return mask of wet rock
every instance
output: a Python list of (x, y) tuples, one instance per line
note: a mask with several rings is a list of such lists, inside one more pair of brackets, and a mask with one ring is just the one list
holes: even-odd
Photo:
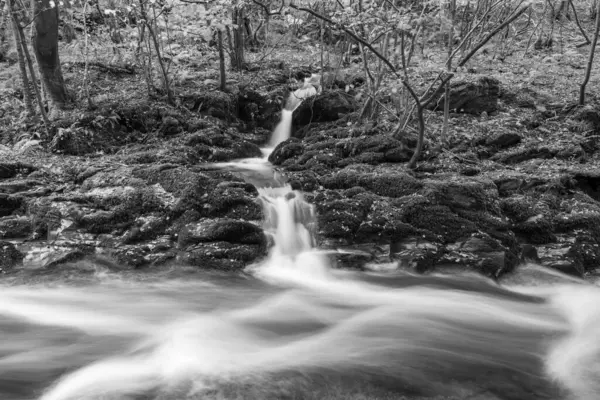
[(404, 221), (415, 228), (431, 233), (442, 240), (446, 243), (453, 242), (463, 239), (478, 231), (478, 226), (473, 222), (461, 217), (452, 211), (449, 207), (440, 205), (428, 204), (427, 202), (409, 201), (406, 206)]
[(55, 251), (46, 261), (43, 267), (49, 269), (61, 266), (61, 265), (78, 261), (84, 259), (88, 255), (93, 254), (93, 248), (87, 249), (73, 248), (75, 249), (68, 249), (64, 251)]
[(112, 252), (113, 257), (118, 261), (120, 269), (130, 269), (128, 268), (138, 269), (146, 266), (150, 264), (150, 259), (146, 258), (150, 250), (146, 247), (130, 246), (122, 246)]
[(160, 214), (146, 215), (140, 216), (134, 221), (132, 225), (122, 238), (122, 242), (126, 244), (133, 243), (145, 240), (151, 240), (156, 238), (162, 234), (166, 228), (169, 222), (165, 216)]
[(12, 243), (4, 241), (0, 241), (0, 272), (5, 272), (20, 264), (24, 258), (24, 254), (19, 251)]
[(351, 242), (356, 232), (365, 219), (372, 204), (372, 199), (364, 196), (358, 196), (351, 198), (346, 198), (334, 191), (326, 191), (317, 194), (313, 199), (308, 200), (315, 204), (317, 214), (319, 217), (318, 229), (321, 236), (329, 238), (344, 238)]
[(288, 94), (285, 88), (279, 88), (265, 93), (250, 89), (241, 90), (238, 96), (239, 112), (240, 119), (248, 123), (251, 127), (256, 126), (272, 130), (279, 120), (279, 115), (285, 98)]
[(0, 217), (7, 216), (20, 209), (24, 206), (24, 202), (23, 198), (18, 196), (6, 194), (4, 193), (0, 193)]
[(195, 223), (186, 225), (179, 234), (179, 240), (178, 244), (179, 248), (184, 249), (191, 245), (206, 242), (220, 242), (218, 241), (241, 244), (265, 245), (266, 241), (262, 228), (252, 223), (233, 219), (203, 219)]
[(0, 179), (6, 179), (15, 177), (18, 175), (26, 175), (38, 169), (32, 165), (22, 163), (18, 162), (0, 162)]
[[(339, 119), (344, 115), (349, 113), (355, 110), (357, 106), (353, 98), (342, 91), (328, 91), (314, 97), (305, 101), (294, 111), (292, 123), (293, 127), (298, 128), (314, 123), (335, 121)], [(304, 136), (300, 131), (293, 135), (300, 138)]]
[(537, 263), (527, 262), (516, 267), (515, 270), (510, 273), (503, 276), (500, 281), (503, 285), (521, 285), (530, 287), (535, 286), (543, 286), (569, 283), (573, 283), (572, 277), (557, 273), (557, 270), (540, 265)]
[(304, 150), (304, 146), (299, 139), (291, 138), (277, 145), (273, 151), (269, 156), (268, 161), (275, 165), (281, 165), (285, 161), (292, 158), (303, 154)]
[(25, 238), (30, 236), (32, 232), (32, 222), (30, 218), (22, 216), (10, 216), (8, 217), (0, 217), (0, 239)]
[(519, 254), (512, 252), (499, 241), (484, 233), (478, 232), (473, 234), (467, 239), (452, 244), (446, 247), (446, 252), (438, 261), (439, 264), (453, 264), (467, 267), (472, 270), (482, 274), (493, 278), (497, 278), (506, 273), (514, 269), (519, 260)]
[[(484, 112), (491, 113), (497, 110), (498, 106), (498, 100), (500, 93), (500, 83), (497, 79), (490, 77), (474, 75), (453, 79), (450, 86), (449, 106), (451, 111), (461, 112), (478, 115)], [(439, 111), (444, 109), (445, 98), (443, 90), (431, 104), (428, 109)]]
[(380, 243), (399, 238), (416, 235), (420, 233), (418, 230), (403, 221), (404, 215), (404, 211), (396, 207), (388, 201), (378, 199), (373, 202), (367, 215), (355, 233), (355, 240), (361, 242), (373, 242)]
[(180, 256), (180, 261), (187, 264), (209, 269), (232, 270), (238, 270), (242, 269), (252, 262), (265, 255), (266, 251), (263, 245), (244, 244), (225, 242), (209, 242), (207, 243), (201, 243), (187, 248), (187, 251)]
[(433, 270), (439, 259), (443, 253), (443, 246), (437, 242), (425, 239), (421, 236), (409, 236), (392, 241), (390, 247), (390, 258), (399, 262), (399, 268), (413, 270), (417, 272), (422, 273)]

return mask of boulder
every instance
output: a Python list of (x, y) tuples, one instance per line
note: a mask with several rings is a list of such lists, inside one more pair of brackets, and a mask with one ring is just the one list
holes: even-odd
[[(341, 118), (346, 114), (356, 111), (357, 105), (353, 98), (342, 91), (329, 91), (308, 99), (301, 103), (296, 109), (293, 114), (292, 125), (296, 129), (313, 123), (317, 123), (335, 121)], [(302, 138), (304, 136), (301, 131), (295, 131), (293, 136)]]
[[(449, 100), (449, 107), (451, 111), (461, 112), (478, 115), (484, 112), (491, 113), (497, 110), (500, 91), (500, 82), (496, 79), (491, 77), (470, 75), (451, 80)], [(445, 96), (442, 90), (433, 102), (429, 105), (429, 109), (436, 111), (440, 111), (444, 110)]]
[(0, 272), (4, 272), (9, 270), (21, 263), (25, 255), (19, 251), (12, 243), (4, 241), (0, 241)]
[(249, 222), (238, 220), (222, 218), (224, 219), (203, 219), (195, 223), (186, 225), (179, 234), (179, 248), (184, 249), (191, 245), (209, 242), (225, 242), (241, 244), (266, 245), (266, 239), (261, 227)]

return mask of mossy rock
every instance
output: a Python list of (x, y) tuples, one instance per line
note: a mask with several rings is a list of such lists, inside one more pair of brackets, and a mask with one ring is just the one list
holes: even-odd
[(423, 184), (411, 175), (402, 171), (385, 173), (364, 173), (343, 170), (323, 177), (320, 181), (323, 186), (328, 189), (347, 189), (358, 186), (361, 186), (377, 195), (389, 197), (400, 197), (418, 192)]
[(12, 243), (4, 241), (0, 241), (0, 272), (5, 272), (13, 268), (21, 263), (25, 256), (25, 255), (18, 250)]

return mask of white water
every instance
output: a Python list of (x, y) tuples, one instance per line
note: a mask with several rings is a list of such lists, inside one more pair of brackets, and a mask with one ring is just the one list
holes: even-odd
[[(265, 215), (264, 228), (275, 242), (267, 259), (248, 269), (249, 274), (229, 275), (192, 273), (181, 267), (169, 273), (150, 275), (115, 275), (88, 260), (98, 271), (90, 280), (73, 285), (67, 282), (6, 284), (0, 291), (0, 400), (40, 400), (325, 399), (415, 399), (427, 394), (442, 399), (598, 399), (600, 392), (600, 288), (566, 279), (553, 285), (520, 286), (514, 280), (506, 289), (478, 276), (418, 276), (399, 271), (382, 274), (331, 270), (325, 254), (314, 248), (313, 231), (317, 222), (313, 208), (303, 200), (302, 194), (285, 187), (260, 189)], [(541, 280), (544, 271), (533, 267)]]

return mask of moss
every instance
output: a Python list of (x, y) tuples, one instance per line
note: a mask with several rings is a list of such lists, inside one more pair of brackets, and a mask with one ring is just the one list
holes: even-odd
[(332, 174), (322, 178), (321, 183), (325, 188), (332, 189), (349, 189), (357, 186), (362, 187), (380, 196), (393, 197), (400, 197), (417, 192), (423, 186), (418, 180), (409, 174), (399, 171), (395, 173), (362, 173), (351, 171), (344, 171)]
[(475, 181), (454, 181), (428, 180), (425, 184), (425, 190), (431, 197), (435, 203), (449, 206), (452, 209), (485, 210), (488, 212), (498, 213), (499, 209), (496, 205), (496, 193), (492, 193), (486, 189), (483, 183)]
[(537, 201), (532, 197), (528, 195), (513, 195), (513, 196), (506, 198), (500, 200), (500, 207), (504, 214), (516, 222), (522, 222), (541, 213), (541, 210), (537, 206)]
[(337, 238), (352, 239), (366, 217), (371, 205), (369, 199), (356, 197), (351, 199), (323, 199), (323, 195), (317, 197), (314, 201), (317, 207), (317, 213), (319, 216), (319, 227), (320, 233), (326, 237), (333, 238)]
[(438, 236), (446, 243), (455, 241), (467, 237), (478, 230), (477, 225), (470, 221), (462, 218), (453, 212), (447, 206), (422, 203), (420, 204), (415, 204), (407, 210), (405, 210), (404, 222), (409, 224), (416, 228), (426, 230)]

